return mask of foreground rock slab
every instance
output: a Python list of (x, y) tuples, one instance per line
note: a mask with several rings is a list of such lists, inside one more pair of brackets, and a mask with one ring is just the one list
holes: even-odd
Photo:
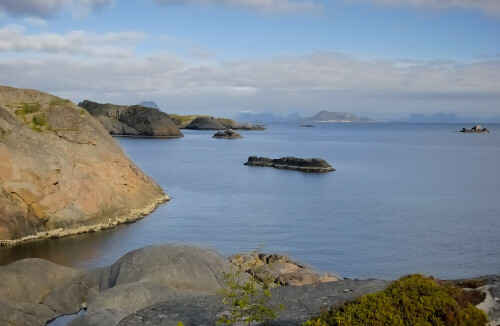
[(333, 167), (324, 160), (319, 158), (308, 158), (304, 159), (293, 157), (285, 157), (278, 159), (272, 159), (265, 157), (250, 156), (247, 162), (243, 164), (249, 166), (272, 167), (282, 169), (287, 169), (300, 171), (305, 172), (323, 172), (336, 171)]
[(155, 138), (169, 138), (184, 137), (176, 124), (172, 121), (168, 114), (155, 108), (140, 105), (124, 106), (126, 105), (102, 104), (86, 100), (78, 104), (78, 105), (86, 110), (93, 116), (108, 130), (111, 135), (120, 136), (150, 137)]
[(0, 245), (13, 244), (20, 241), (45, 237), (55, 237), (110, 228), (120, 223), (132, 222), (150, 213), (161, 203), (168, 199), (161, 187), (139, 169), (122, 151), (120, 147), (98, 121), (85, 111), (69, 101), (38, 91), (0, 86)]

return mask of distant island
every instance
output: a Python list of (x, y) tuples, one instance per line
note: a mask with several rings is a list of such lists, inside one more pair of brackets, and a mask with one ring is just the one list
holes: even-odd
[(152, 101), (143, 101), (138, 104), (139, 105), (144, 107), (155, 108), (153, 109), (161, 110), (159, 106), (158, 106), (156, 102)]
[(332, 112), (324, 110), (311, 117), (302, 119), (300, 122), (304, 123), (325, 122), (327, 123), (330, 122), (334, 123), (339, 122), (372, 122), (376, 121), (366, 117), (360, 117), (356, 115), (347, 113), (337, 112)]

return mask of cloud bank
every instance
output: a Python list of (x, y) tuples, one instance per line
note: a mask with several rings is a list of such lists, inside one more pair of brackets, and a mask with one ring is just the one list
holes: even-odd
[(418, 9), (429, 10), (458, 9), (473, 10), (481, 11), (489, 15), (500, 16), (500, 1), (496, 0), (343, 0), (346, 2), (369, 3), (374, 3), (379, 5), (404, 7), (410, 7)]
[[(183, 112), (216, 114), (220, 111), (262, 110), (271, 109), (276, 112), (310, 111), (328, 109), (345, 111), (351, 109), (364, 112), (424, 112), (424, 107), (445, 112), (447, 107), (455, 111), (495, 112), (500, 102), (500, 60), (481, 61), (469, 63), (450, 61), (418, 61), (366, 60), (331, 52), (321, 52), (303, 56), (283, 56), (260, 59), (237, 60), (231, 61), (208, 57), (202, 62), (162, 50), (139, 55), (140, 42), (148, 41), (147, 36), (132, 32), (108, 33), (101, 34), (85, 31), (62, 34), (26, 34), (22, 28), (10, 26), (0, 30), (0, 84), (26, 88), (35, 88), (79, 101), (86, 98), (94, 100), (131, 104), (147, 99), (157, 100), (165, 108), (174, 107), (177, 112)], [(25, 51), (37, 51), (36, 55), (24, 56)], [(87, 60), (80, 60), (83, 54)]]
[(2, 0), (0, 3), (0, 10), (7, 13), (12, 16), (18, 17), (21, 16), (36, 17), (46, 19), (53, 17), (61, 10), (66, 7), (70, 8), (78, 15), (87, 14), (88, 12), (108, 6), (114, 3), (114, 0)]
[(314, 12), (320, 9), (322, 7), (317, 2), (310, 0), (156, 0), (156, 3), (160, 5), (203, 5), (216, 6), (249, 10), (269, 14), (292, 13)]

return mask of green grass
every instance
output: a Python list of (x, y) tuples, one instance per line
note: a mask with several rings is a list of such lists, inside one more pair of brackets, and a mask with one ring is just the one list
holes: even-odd
[(46, 126), (46, 117), (44, 113), (42, 113), (34, 115), (32, 119), (32, 123), (36, 126), (43, 127), (41, 126)]
[(68, 99), (56, 98), (49, 103), (49, 106), (62, 106), (70, 104), (72, 104), (72, 101)]
[(419, 274), (415, 274), (403, 277), (392, 283), (383, 291), (363, 296), (356, 300), (334, 309), (324, 311), (320, 316), (311, 319), (302, 326), (367, 326), (384, 325), (407, 326), (413, 325), (428, 326), (483, 326), (487, 324), (487, 318), (484, 312), (477, 308), (468, 301), (469, 294), (462, 289), (436, 280), (431, 277), (425, 277)]
[(19, 116), (29, 114), (38, 112), (41, 108), (41, 104), (37, 102), (33, 103), (29, 103), (23, 102), (21, 104), (21, 108), (15, 111), (15, 114)]

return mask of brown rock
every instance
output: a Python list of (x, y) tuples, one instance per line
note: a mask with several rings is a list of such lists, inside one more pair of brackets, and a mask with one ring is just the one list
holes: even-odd
[(132, 221), (142, 217), (168, 198), (159, 186), (128, 159), (117, 144), (99, 122), (87, 113), (70, 102), (35, 90), (18, 89), (0, 86), (0, 245), (12, 244), (21, 240), (44, 237), (54, 237), (113, 227), (119, 223)]

